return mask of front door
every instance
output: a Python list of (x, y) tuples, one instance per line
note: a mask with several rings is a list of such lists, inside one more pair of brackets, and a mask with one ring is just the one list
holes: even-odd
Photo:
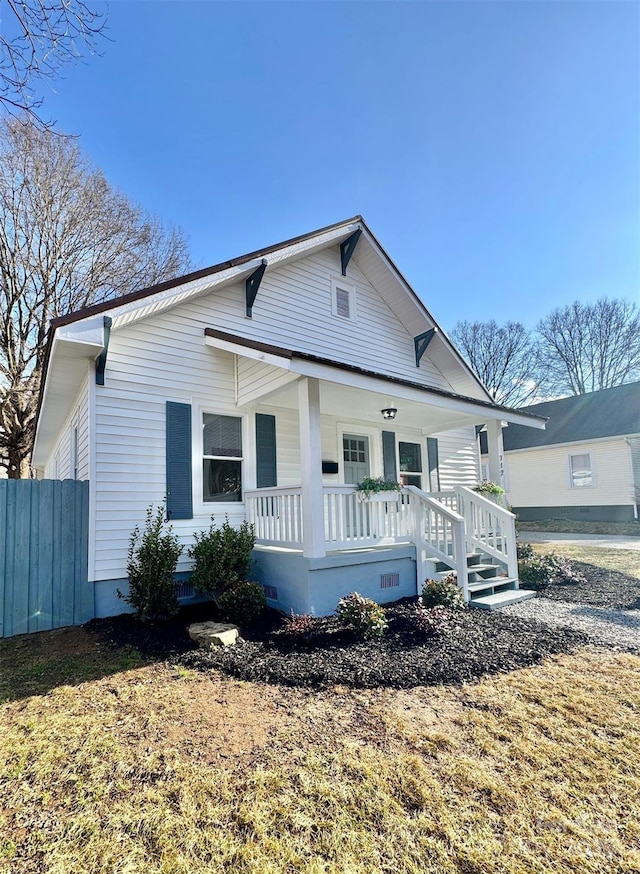
[(367, 436), (348, 434), (343, 434), (343, 445), (344, 479), (345, 484), (355, 484), (361, 482), (363, 478), (370, 476), (369, 457), (369, 441)]

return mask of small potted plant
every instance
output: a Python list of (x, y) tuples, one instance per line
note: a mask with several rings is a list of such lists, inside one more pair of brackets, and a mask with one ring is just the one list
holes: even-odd
[(401, 483), (381, 477), (364, 477), (356, 486), (357, 492), (361, 500), (366, 501), (376, 500), (381, 501), (397, 501), (399, 493), (402, 487)]
[(497, 504), (502, 505), (505, 491), (501, 486), (491, 481), (484, 480), (474, 487), (474, 491), (475, 491)]

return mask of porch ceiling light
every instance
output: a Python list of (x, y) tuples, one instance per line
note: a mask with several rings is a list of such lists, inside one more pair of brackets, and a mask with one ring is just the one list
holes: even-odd
[(397, 412), (397, 408), (393, 407), (389, 407), (381, 410), (382, 417), (386, 420), (391, 420), (395, 419)]

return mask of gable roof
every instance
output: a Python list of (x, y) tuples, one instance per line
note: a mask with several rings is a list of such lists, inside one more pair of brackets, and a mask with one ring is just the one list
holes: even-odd
[(505, 451), (611, 437), (640, 434), (640, 382), (634, 382), (595, 392), (569, 397), (528, 406), (523, 411), (548, 418), (546, 430), (535, 430), (519, 425), (511, 425), (502, 432)]
[(354, 254), (354, 261), (374, 287), (378, 289), (409, 336), (418, 336), (435, 329), (427, 354), (436, 369), (449, 371), (449, 382), (459, 396), (485, 402), (488, 408), (497, 408), (489, 393), (406, 280), (359, 215), (352, 218), (183, 276), (113, 298), (51, 320), (37, 412), (34, 445), (34, 457), (42, 458), (62, 423), (86, 373), (86, 362), (95, 360), (107, 342), (103, 337), (108, 322), (110, 330), (114, 331), (211, 293), (228, 285), (246, 281), (262, 264), (269, 271), (327, 248), (338, 246), (361, 231)]

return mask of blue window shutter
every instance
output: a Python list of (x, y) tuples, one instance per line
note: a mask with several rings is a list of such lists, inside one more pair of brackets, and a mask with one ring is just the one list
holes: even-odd
[(264, 414), (256, 414), (255, 418), (256, 428), (256, 450), (257, 488), (273, 487), (277, 485), (276, 440), (276, 416)]
[(396, 451), (396, 447), (395, 432), (383, 431), (382, 434), (383, 460), (383, 467), (384, 479), (390, 481), (397, 481)]
[(427, 438), (427, 451), (429, 474), (429, 483), (431, 491), (440, 491), (439, 465), (438, 448), (438, 442), (437, 438)]
[(166, 473), (167, 515), (168, 519), (193, 519), (192, 482), (192, 449), (191, 426), (191, 405), (166, 401)]

